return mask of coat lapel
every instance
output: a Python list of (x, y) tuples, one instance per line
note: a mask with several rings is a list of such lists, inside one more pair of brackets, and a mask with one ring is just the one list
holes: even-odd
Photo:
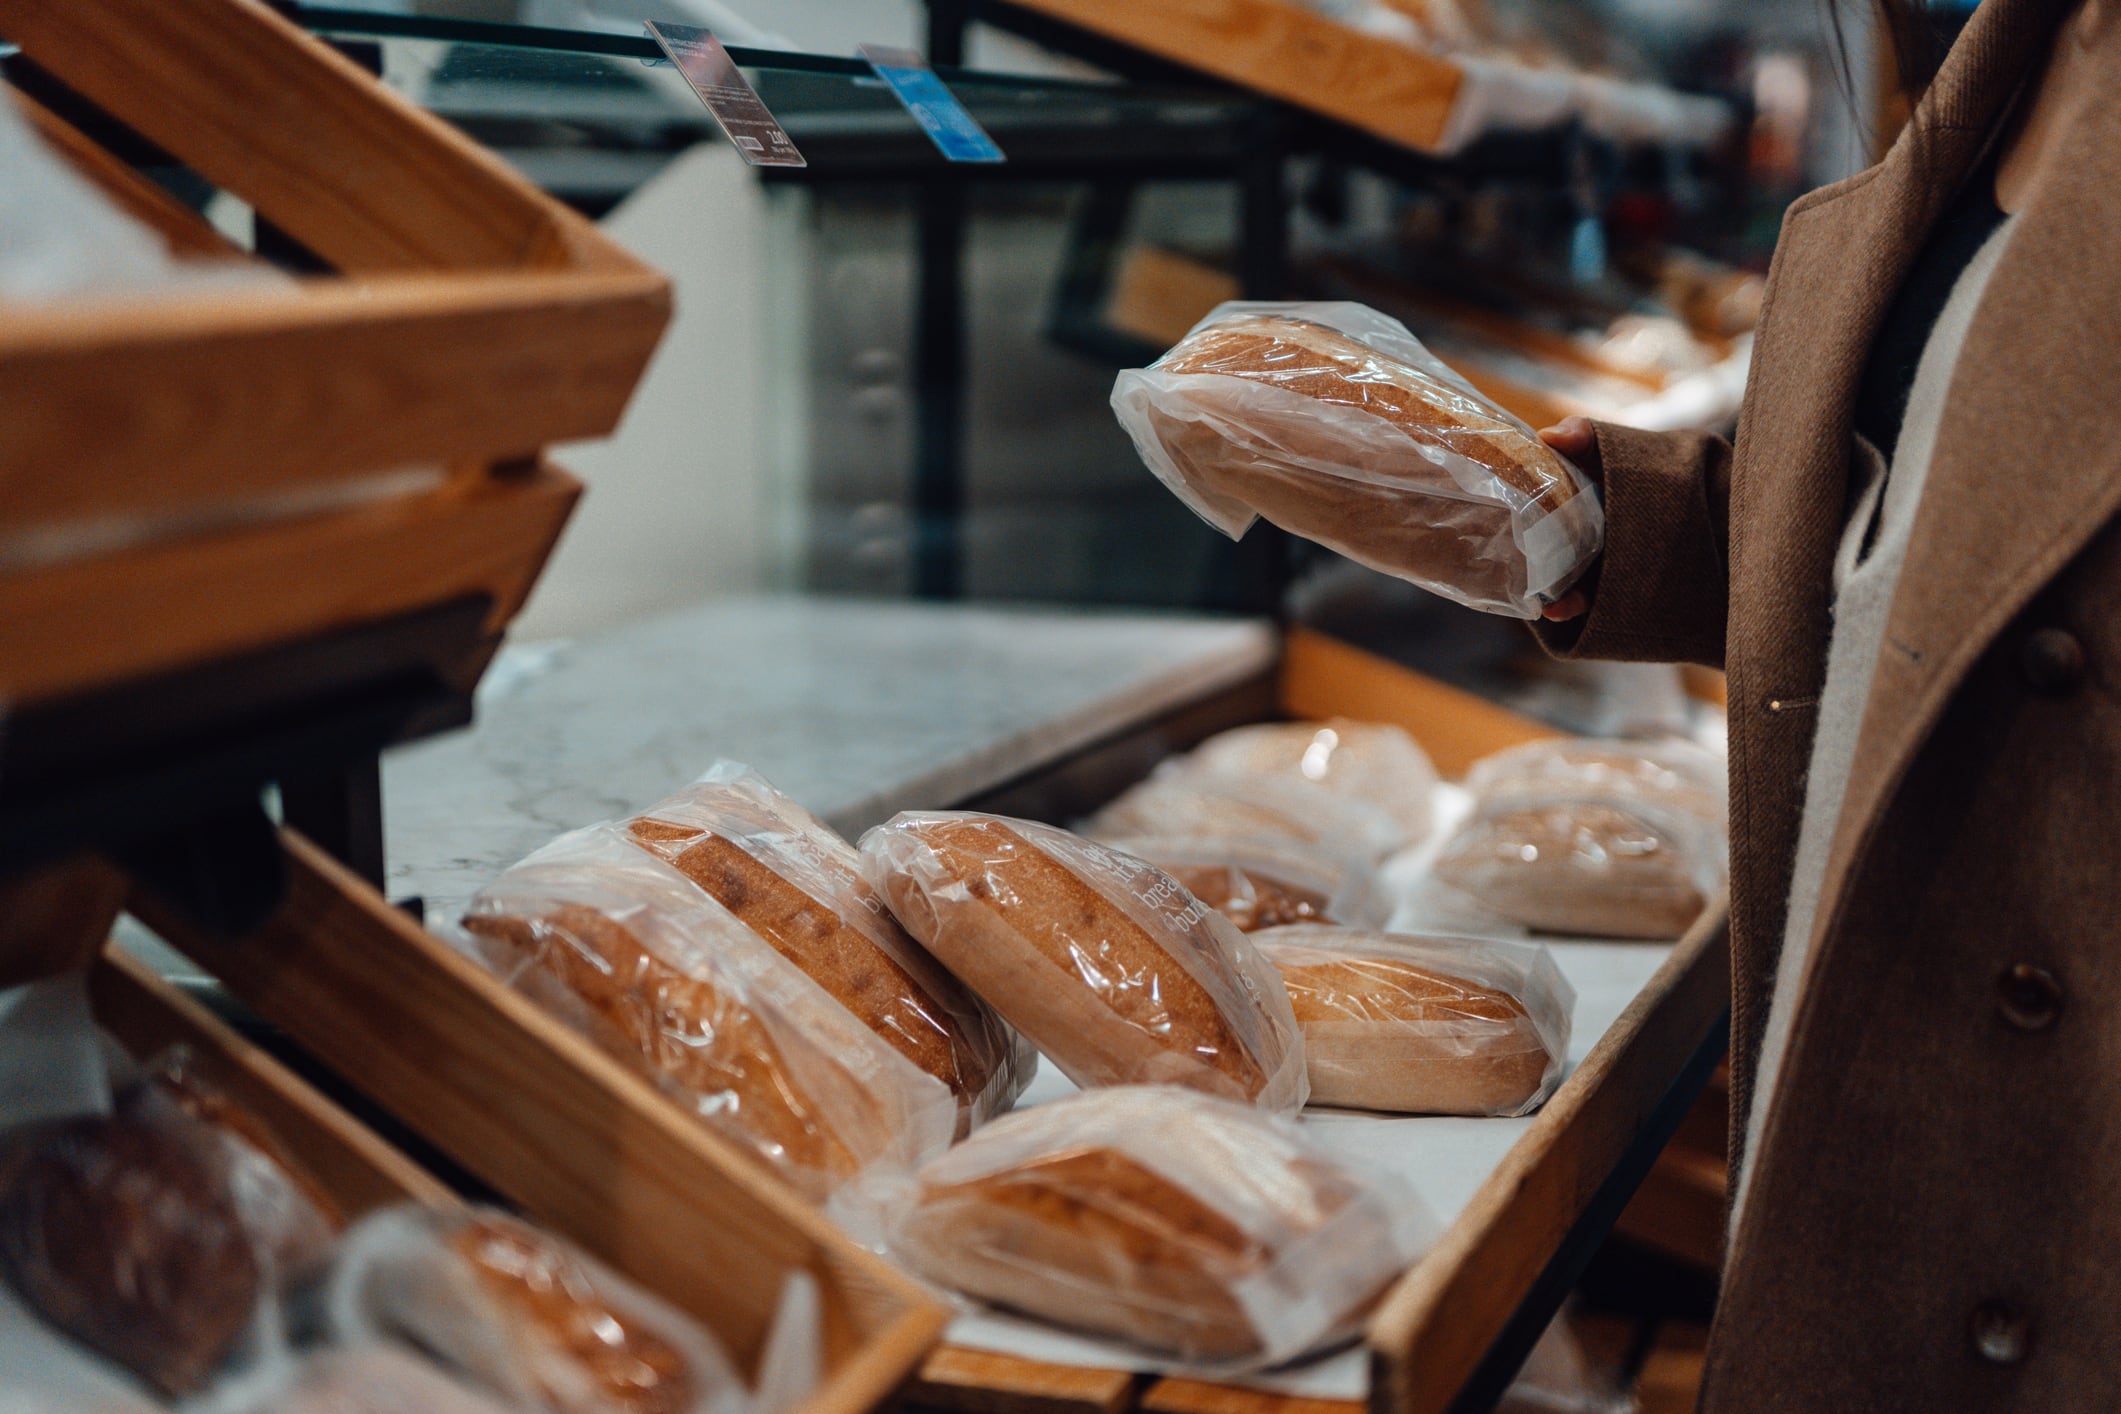
[(2115, 432), (2113, 392), (2121, 361), (2115, 318), (2121, 310), (2121, 278), (2113, 266), (2114, 232), (2121, 229), (2121, 94), (2109, 85), (2063, 134), (2049, 180), (2029, 193), (1961, 348), (1862, 728), (1818, 918), (1826, 927), (1891, 795), (1963, 678), (1996, 637), (2121, 508), (2121, 439)]

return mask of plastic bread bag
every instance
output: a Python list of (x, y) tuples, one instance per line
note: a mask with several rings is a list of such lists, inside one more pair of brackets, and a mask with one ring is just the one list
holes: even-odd
[(1728, 861), (1721, 760), (1689, 743), (1564, 743), (1534, 743), (1484, 760), (1468, 776), (1476, 796), (1472, 814), (1440, 851), (1432, 866), (1437, 879), (1499, 916), (1533, 929), (1565, 935), (1658, 939), (1681, 935), (1703, 911), (1726, 879)]
[(327, 1277), (296, 1300), (309, 1329), (337, 1346), (359, 1348), (392, 1341), (418, 1350), (507, 1408), (554, 1414), (742, 1414), (748, 1395), (728, 1356), (698, 1323), (562, 1240), (502, 1213), (485, 1209), (437, 1209), (406, 1205), (374, 1213), (350, 1230)]
[(41, 1320), (4, 1282), (0, 1282), (0, 1377), (0, 1414), (157, 1414), (168, 1407), (149, 1396), (144, 1386), (121, 1368), (97, 1356)]
[(880, 1176), (850, 1193), (865, 1202), (853, 1225), (872, 1230), (892, 1257), (938, 1285), (1063, 1326), (1115, 1337), (1208, 1370), (1235, 1371), (1281, 1363), (1352, 1332), (1372, 1299), (1432, 1242), (1438, 1227), (1418, 1198), (1395, 1178), (1358, 1171), (1313, 1146), (1295, 1120), (1172, 1086), (1093, 1090), (1004, 1117), (912, 1175)]
[(1384, 924), (1392, 903), (1375, 870), (1362, 861), (1290, 841), (1173, 836), (1121, 836), (1100, 842), (1152, 864), (1172, 876), (1199, 900), (1226, 916), (1244, 933), (1305, 921), (1366, 928)]
[(960, 1104), (959, 1133), (1011, 1106), (1035, 1073), (1037, 1053), (906, 934), (861, 874), (859, 854), (825, 824), (740, 763), (719, 762), (691, 786), (645, 810), (625, 825), (637, 842), (673, 864), (910, 1061), (950, 1087)]
[(1149, 469), (1199, 516), (1235, 539), (1259, 516), (1361, 563), (1477, 609), (1529, 619), (1573, 585), (1603, 545), (1603, 517), (1596, 491), (1582, 473), (1428, 351), (1402, 324), (1358, 303), (1229, 303), (1221, 304), (1149, 368), (1120, 372), (1110, 401)]
[(266, 1358), (280, 1343), (273, 1294), (281, 1280), (321, 1264), (338, 1226), (338, 1214), (320, 1188), (277, 1149), (262, 1125), (195, 1077), (181, 1053), (174, 1051), (118, 1090), (108, 1115), (82, 1115), (19, 1126), (0, 1137), (0, 1278), (44, 1321), (169, 1397), (195, 1394), (230, 1368)]
[(1166, 762), (1099, 810), (1086, 824), (1087, 832), (1100, 840), (1132, 836), (1185, 836), (1235, 840), (1291, 842), (1372, 863), (1409, 843), (1407, 831), (1393, 813), (1370, 801), (1330, 792), (1298, 777), (1217, 768), (1179, 757)]
[(1426, 753), (1410, 734), (1398, 726), (1337, 718), (1326, 722), (1261, 723), (1225, 730), (1198, 745), (1187, 760), (1205, 770), (1299, 779), (1329, 793), (1367, 802), (1389, 813), (1402, 828), (1401, 846), (1420, 842), (1431, 831), (1438, 774)]
[(1288, 1112), (1301, 1107), (1306, 1093), (1299, 1034), (1281, 982), (1241, 931), (1151, 864), (1051, 826), (963, 812), (904, 813), (865, 834), (860, 845), (868, 876), (909, 932), (978, 993), (1077, 1085), (1178, 1084)]
[(870, 1162), (910, 1162), (947, 1144), (956, 1126), (957, 1101), (944, 1084), (918, 1069), (677, 870), (637, 845), (620, 827), (600, 824), (562, 836), (496, 878), (474, 899), (464, 919), (470, 951), (502, 979), (647, 1078), (710, 1126), (731, 1137), (814, 1199)]
[(1575, 995), (1545, 947), (1505, 941), (1412, 936), (1298, 925), (1261, 932), (1254, 939), (1282, 977), (1303, 1030), (1313, 1103), (1390, 1112), (1465, 1115), (1529, 1114), (1549, 1097), (1565, 1071)]

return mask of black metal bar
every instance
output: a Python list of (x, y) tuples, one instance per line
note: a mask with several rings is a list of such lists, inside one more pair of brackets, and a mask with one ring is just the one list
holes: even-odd
[(379, 890), (383, 888), (385, 861), (379, 757), (372, 755), (328, 771), (290, 776), (279, 784), (284, 822), (294, 827)]
[(961, 67), (965, 61), (966, 40), (971, 16), (968, 0), (929, 0), (926, 50), (929, 63), (935, 67)]
[(1484, 1414), (1495, 1409), (1533, 1347), (1553, 1319), (1690, 1108), (1696, 1103), (1729, 1048), (1729, 1014), (1725, 1011), (1669, 1086), (1626, 1151), (1573, 1225), (1475, 1371), (1450, 1405), (1451, 1414)]
[(956, 598), (962, 593), (962, 519), (964, 511), (964, 423), (966, 373), (963, 268), (968, 206), (966, 188), (954, 183), (924, 184), (917, 191), (918, 259), (915, 346), (916, 430), (912, 493), (915, 534), (912, 592), (923, 598)]

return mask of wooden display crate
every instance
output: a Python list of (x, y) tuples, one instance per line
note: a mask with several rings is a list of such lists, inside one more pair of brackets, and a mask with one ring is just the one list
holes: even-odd
[[(0, 0), (0, 35), (76, 95), (240, 198), (335, 272), (289, 284), (0, 305), (0, 385), (9, 391), (0, 431), (0, 548), (82, 532), (85, 544), (116, 547), (31, 565), (0, 559), (0, 697), (16, 707), (469, 595), (484, 596), (494, 634), (517, 610), (578, 494), (577, 483), (538, 458), (543, 446), (613, 429), (669, 315), (667, 282), (491, 155), (263, 6), (241, 0)], [(236, 254), (219, 234), (54, 113), (30, 105), (31, 122), (73, 166), (190, 260)], [(444, 473), (419, 490), (333, 510), (331, 496), (364, 479), (409, 468)]]
[[(929, 1357), (906, 1403), (977, 1414), (1357, 1414), (1434, 1414), (1452, 1408), (1568, 1247), (1587, 1238), (1581, 1224), (1610, 1223), (1626, 1193), (1612, 1194), (1608, 1182), (1632, 1160), (1642, 1164), (1690, 1096), (1683, 1078), (1716, 1043), (1729, 995), (1727, 912), (1719, 902), (1680, 939), (1655, 975), (1549, 1100), (1435, 1247), (1387, 1292), (1366, 1329), (1370, 1387), (1367, 1403), (1279, 1395), (1237, 1385), (1041, 1363), (1000, 1353), (945, 1346)], [(1401, 725), (1419, 739), (1444, 774), (1456, 777), (1482, 755), (1558, 733), (1496, 705), (1325, 636), (1296, 628), (1285, 641), (1279, 708), (1292, 718), (1346, 717)]]

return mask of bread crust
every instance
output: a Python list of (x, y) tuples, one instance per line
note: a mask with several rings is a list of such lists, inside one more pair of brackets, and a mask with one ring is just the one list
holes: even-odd
[(1261, 949), (1281, 973), (1304, 1034), (1313, 1103), (1400, 1113), (1488, 1115), (1516, 1113), (1539, 1093), (1553, 1058), (1537, 1041), (1526, 1005), (1509, 993), (1406, 960), (1348, 953), (1264, 940)]
[[(1155, 867), (1116, 854), (1186, 911), (1187, 922), (1155, 935), (1071, 867), (998, 818), (946, 815), (902, 818), (864, 838), (874, 880), (890, 906), (915, 937), (1080, 1085), (1177, 1084), (1242, 1100), (1258, 1099), (1285, 1065), (1280, 1036), (1206, 926), (1216, 916)], [(1228, 991), (1250, 1008), (1237, 1024), (1189, 966), (1230, 978)], [(921, 853), (916, 865), (894, 865), (883, 855), (910, 845)]]
[(1692, 860), (1671, 833), (1634, 811), (1593, 801), (1554, 802), (1480, 815), (1466, 825), (1436, 861), (1436, 875), (1498, 915), (1529, 928), (1560, 935), (1636, 939), (1669, 939), (1683, 934), (1708, 904)]

